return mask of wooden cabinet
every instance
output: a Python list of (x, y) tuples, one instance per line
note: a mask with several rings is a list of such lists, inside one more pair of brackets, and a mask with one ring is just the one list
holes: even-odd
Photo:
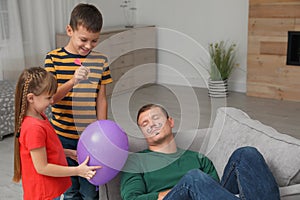
[[(139, 26), (135, 28), (125, 28), (116, 26), (114, 27), (104, 27), (100, 35), (100, 43), (94, 50), (107, 55), (109, 59), (111, 74), (113, 79), (113, 83), (107, 85), (107, 95), (118, 94), (130, 91), (149, 83), (156, 83), (157, 77), (157, 51), (156, 47), (157, 41), (157, 32), (155, 26)], [(56, 34), (56, 46), (61, 47), (66, 45), (69, 39), (66, 34)]]

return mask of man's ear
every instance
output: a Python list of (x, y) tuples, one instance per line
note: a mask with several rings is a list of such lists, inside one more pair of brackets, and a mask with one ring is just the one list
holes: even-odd
[(170, 124), (170, 127), (173, 128), (174, 126), (174, 119), (171, 117), (169, 117), (168, 120)]
[(29, 103), (33, 103), (33, 99), (34, 95), (33, 93), (28, 93), (27, 96), (27, 100)]
[(74, 31), (73, 30), (71, 26), (69, 25), (67, 25), (66, 28), (66, 32), (69, 37), (71, 37), (72, 36)]

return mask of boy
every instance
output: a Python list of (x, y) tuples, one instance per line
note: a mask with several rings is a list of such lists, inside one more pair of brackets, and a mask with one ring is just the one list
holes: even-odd
[[(57, 93), (53, 96), (52, 115), (51, 122), (63, 145), (69, 166), (74, 166), (78, 165), (77, 161), (76, 150), (77, 145), (80, 134), (91, 122), (107, 118), (107, 108), (106, 89), (105, 85), (112, 82), (107, 57), (97, 52), (92, 51), (98, 43), (103, 22), (101, 12), (94, 5), (80, 3), (72, 11), (69, 24), (66, 28), (67, 35), (71, 38), (65, 47), (53, 50), (47, 54), (45, 61), (45, 66), (46, 70), (53, 73), (57, 80), (58, 86)], [(99, 195), (95, 186), (89, 183), (86, 179), (79, 177), (72, 177), (72, 186), (68, 189), (64, 195), (64, 199), (99, 199)]]

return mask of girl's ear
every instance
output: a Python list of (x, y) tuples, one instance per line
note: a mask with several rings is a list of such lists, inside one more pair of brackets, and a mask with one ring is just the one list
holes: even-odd
[(29, 93), (28, 95), (27, 93), (27, 100), (29, 103), (33, 103), (33, 98), (34, 94), (33, 93)]

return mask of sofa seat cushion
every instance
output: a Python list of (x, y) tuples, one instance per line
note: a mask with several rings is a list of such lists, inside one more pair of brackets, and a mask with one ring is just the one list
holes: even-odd
[(279, 186), (286, 186), (300, 183), (300, 140), (292, 137), (285, 134), (281, 134), (271, 127), (265, 125), (256, 120), (251, 119), (248, 115), (239, 109), (228, 107), (218, 108), (214, 123), (210, 133), (206, 136), (205, 141), (206, 151), (205, 153), (213, 162), (221, 178), (224, 168), (230, 156), (235, 149), (244, 146), (252, 146), (257, 148), (263, 155)]

